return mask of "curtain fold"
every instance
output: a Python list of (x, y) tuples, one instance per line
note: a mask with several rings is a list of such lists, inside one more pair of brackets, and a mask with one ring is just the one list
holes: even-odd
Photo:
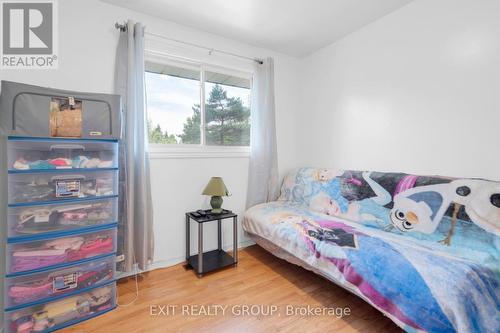
[(131, 272), (135, 262), (142, 271), (152, 262), (154, 252), (153, 211), (151, 193), (150, 171), (148, 146), (147, 117), (145, 103), (144, 60), (144, 25), (128, 20), (126, 31), (121, 31), (117, 49), (116, 63), (115, 84), (116, 93), (122, 96), (123, 115), (122, 130), (123, 135), (120, 144), (120, 193), (118, 254), (123, 254), (125, 258), (119, 269), (124, 272)]
[(251, 152), (249, 168), (248, 186), (246, 206), (248, 208), (257, 204), (275, 200), (278, 196), (279, 190), (276, 134), (275, 115), (274, 78), (274, 62), (272, 58), (267, 58), (260, 64), (255, 65), (252, 89), (251, 112)]

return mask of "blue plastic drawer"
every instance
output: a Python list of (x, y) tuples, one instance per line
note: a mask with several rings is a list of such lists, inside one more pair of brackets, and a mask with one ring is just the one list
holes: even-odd
[(7, 333), (15, 333), (48, 332), (72, 325), (87, 319), (91, 318), (115, 308), (116, 304), (116, 289), (115, 282), (111, 284), (80, 293), (80, 294), (67, 297), (48, 303), (12, 311), (5, 312), (5, 325)]
[(9, 174), (8, 181), (8, 196), (9, 204), (24, 203), (49, 202), (72, 199), (118, 195), (118, 170), (94, 170), (92, 171), (77, 171), (53, 173), (39, 172), (41, 173), (17, 174)]
[(11, 207), (8, 208), (8, 237), (30, 237), (50, 233), (84, 229), (94, 226), (108, 224), (117, 222), (118, 216), (118, 197), (103, 199), (98, 199), (80, 202), (70, 202), (68, 203), (60, 202), (47, 205)]
[(31, 140), (23, 139), (10, 139), (8, 142), (8, 166), (9, 170), (25, 171), (26, 170), (46, 170), (55, 169), (116, 168), (118, 165), (118, 146), (117, 142), (109, 141), (71, 140), (55, 140), (35, 139)]
[(18, 275), (22, 272), (27, 272), (34, 273), (42, 270), (64, 266), (68, 265), (67, 264), (116, 252), (116, 228), (103, 229), (79, 234), (53, 238), (48, 240), (34, 240), (11, 243), (7, 243), (6, 264), (6, 273), (12, 275)]
[(75, 265), (68, 267), (37, 273), (7, 278), (5, 281), (5, 308), (17, 308), (24, 305), (45, 302), (71, 294), (75, 294), (81, 290), (91, 288), (94, 286), (103, 285), (114, 280), (115, 276), (115, 256), (111, 255), (104, 258)]

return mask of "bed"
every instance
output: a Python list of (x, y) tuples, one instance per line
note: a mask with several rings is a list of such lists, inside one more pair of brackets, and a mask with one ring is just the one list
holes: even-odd
[(327, 169), (302, 168), (291, 173), (284, 180), (280, 197), (277, 201), (255, 206), (246, 211), (243, 221), (243, 228), (259, 245), (279, 257), (319, 274), (360, 297), (387, 316), (407, 332), (500, 332), (500, 281), (499, 252), (500, 203), (496, 201), (500, 192), (500, 183), (487, 180), (421, 176), (393, 173), (350, 171)]

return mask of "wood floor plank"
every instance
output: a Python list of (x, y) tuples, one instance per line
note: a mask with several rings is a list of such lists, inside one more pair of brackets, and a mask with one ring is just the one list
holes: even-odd
[[(139, 298), (130, 306), (119, 306), (115, 311), (66, 329), (60, 332), (120, 333), (129, 332), (137, 333), (190, 332), (322, 332), (362, 333), (367, 332), (402, 332), (399, 328), (386, 317), (361, 299), (321, 277), (313, 273), (275, 257), (257, 246), (252, 246), (239, 251), (239, 265), (198, 278), (193, 272), (180, 265), (153, 271), (139, 276)], [(348, 316), (340, 317), (328, 315), (313, 316), (302, 313), (287, 315), (286, 306), (306, 307), (349, 308), (352, 313)], [(128, 278), (118, 282), (119, 304), (127, 304), (135, 298), (135, 278)], [(226, 312), (205, 316), (198, 316), (192, 313), (182, 313), (182, 309), (191, 305), (196, 307), (214, 305), (226, 306)], [(176, 306), (175, 314), (156, 316), (150, 315), (150, 306)], [(261, 310), (260, 312), (244, 314), (237, 312), (245, 306)], [(279, 310), (271, 316), (266, 315), (273, 305)]]

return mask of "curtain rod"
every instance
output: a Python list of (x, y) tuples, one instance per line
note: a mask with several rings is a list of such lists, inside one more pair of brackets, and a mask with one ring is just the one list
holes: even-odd
[[(263, 60), (258, 58), (254, 58), (241, 55), (226, 51), (218, 49), (212, 48), (197, 44), (183, 41), (176, 39), (157, 34), (148, 32), (144, 32), (148, 35), (167, 40), (175, 42), (194, 47), (206, 50), (208, 51), (210, 56), (214, 52), (215, 52), (227, 55), (244, 59), (256, 62), (263, 65)], [(121, 31), (127, 31), (127, 25), (116, 22), (115, 24), (115, 28)]]

